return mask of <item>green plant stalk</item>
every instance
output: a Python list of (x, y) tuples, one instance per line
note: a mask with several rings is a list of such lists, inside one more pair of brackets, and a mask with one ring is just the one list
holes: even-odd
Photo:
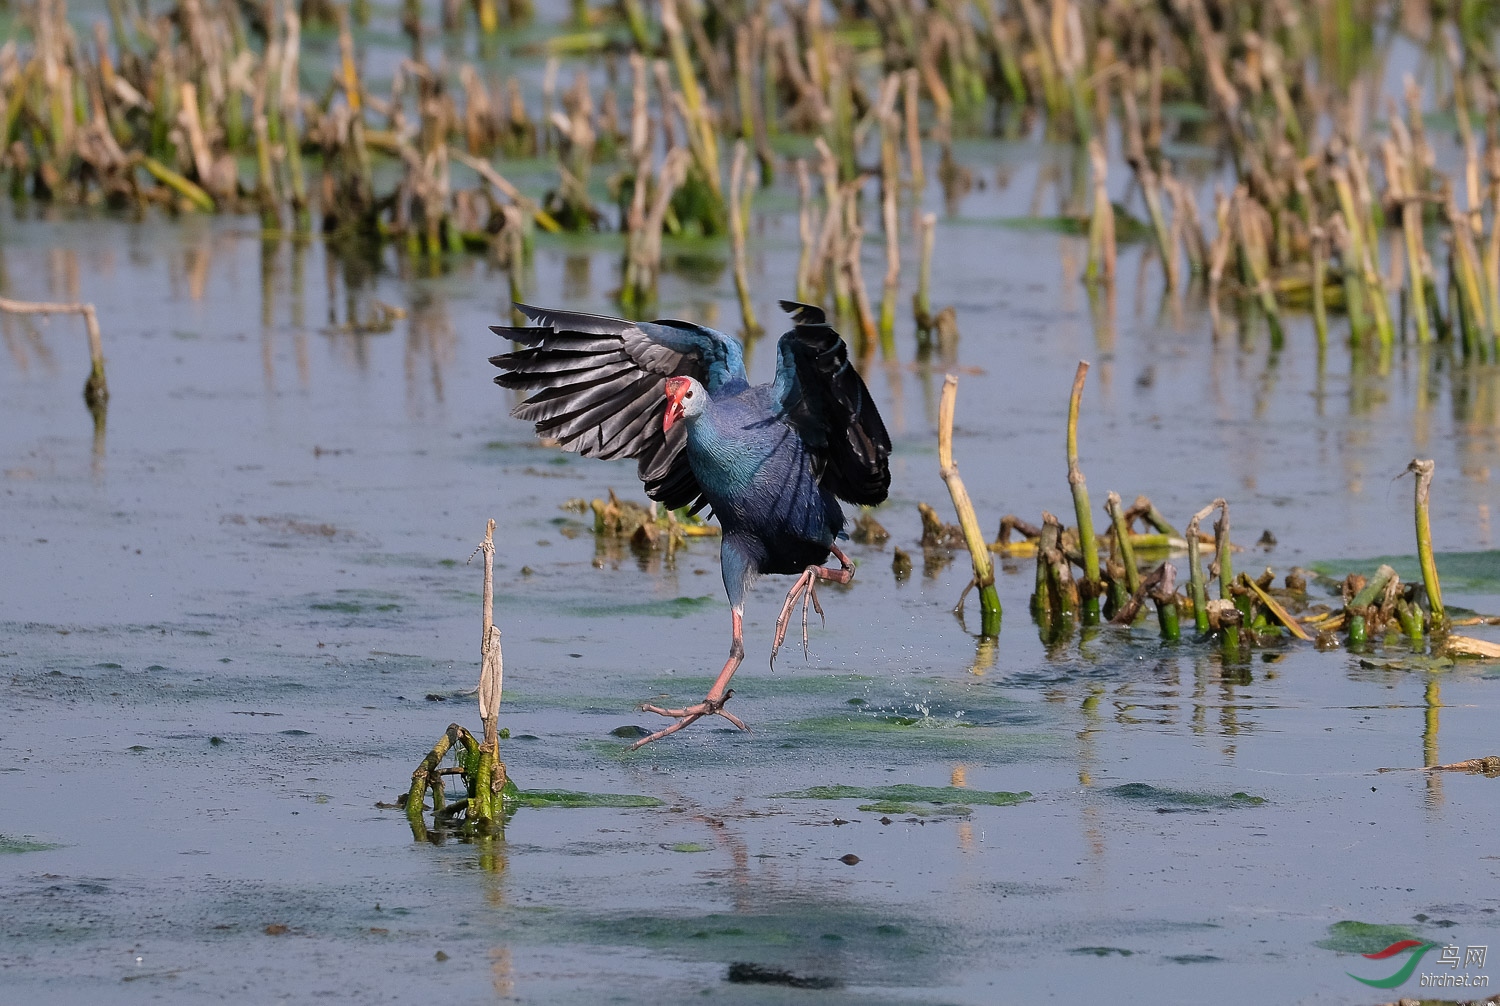
[(1232, 567), (1232, 556), (1230, 538), (1230, 521), (1227, 501), (1218, 498), (1214, 504), (1220, 509), (1221, 515), (1214, 525), (1220, 599), (1234, 600), (1231, 588), (1233, 578)]
[(1402, 629), (1415, 649), (1420, 653), (1424, 643), (1423, 618), (1420, 609), (1413, 603), (1403, 600), (1397, 603), (1397, 616)]
[(1125, 569), (1127, 587), (1132, 596), (1140, 587), (1140, 579), (1130, 535), (1125, 522), (1121, 499), (1117, 493), (1112, 491), (1107, 494), (1106, 510), (1110, 517), (1121, 561)]
[(226, 92), (222, 112), (226, 147), (231, 151), (241, 151), (246, 143), (246, 133), (243, 104), (243, 94), (236, 88), (226, 85)]
[(475, 0), (476, 16), (480, 30), (483, 35), (493, 35), (498, 32), (500, 21), (498, 7), (495, 0)]
[(722, 186), (716, 134), (706, 112), (703, 98), (677, 9), (677, 0), (663, 0), (661, 7), (661, 23), (668, 37), (669, 46), (687, 113), (687, 126), (696, 136), (694, 149), (701, 157), (701, 166), (710, 190), (716, 199), (722, 199)]
[(1035, 0), (1020, 0), (1020, 5), (1027, 28), (1033, 44), (1032, 52), (1035, 58), (1038, 73), (1041, 78), (1044, 100), (1047, 110), (1049, 124), (1064, 121), (1067, 107), (1051, 47), (1050, 35), (1045, 28)]
[(1272, 348), (1279, 348), (1283, 341), (1283, 332), (1280, 320), (1279, 307), (1269, 280), (1269, 258), (1264, 234), (1261, 228), (1259, 219), (1249, 208), (1249, 195), (1238, 193), (1238, 220), (1242, 243), (1242, 259), (1249, 273), (1250, 284), (1254, 290), (1271, 332)]
[(253, 125), (255, 138), (256, 172), (255, 190), (263, 228), (276, 229), (279, 225), (275, 193), (275, 178), (271, 155), (271, 147), (267, 131), (267, 123), (264, 107), (264, 88), (257, 88), (253, 118)]
[(1486, 315), (1478, 261), (1467, 219), (1458, 212), (1456, 205), (1450, 198), (1448, 213), (1453, 232), (1453, 249), (1457, 267), (1455, 271), (1462, 299), (1463, 319), (1466, 326), (1466, 347), (1472, 346), (1475, 358), (1483, 360), (1487, 354), (1480, 334)]
[(1238, 608), (1226, 610), (1221, 617), (1221, 651), (1225, 659), (1232, 662), (1240, 659), (1241, 651), (1241, 636), (1240, 632), (1242, 615)]
[(1395, 571), (1388, 565), (1381, 565), (1363, 587), (1350, 601), (1346, 606), (1349, 617), (1348, 631), (1350, 646), (1362, 646), (1367, 640), (1367, 626), (1365, 612), (1381, 595), (1395, 575)]
[(1328, 331), (1328, 323), (1325, 286), (1326, 282), (1327, 256), (1325, 238), (1321, 228), (1317, 228), (1312, 239), (1312, 285), (1311, 289), (1313, 317), (1316, 338), (1320, 353), (1326, 351)]
[(436, 238), (440, 240), (441, 248), (447, 252), (456, 254), (465, 251), (464, 238), (463, 234), (450, 215), (446, 213), (443, 218), (439, 220), (434, 228)]
[(1132, 81), (1126, 80), (1120, 88), (1124, 118), (1123, 128), (1128, 160), (1135, 173), (1143, 195), (1161, 256), (1166, 285), (1169, 290), (1175, 289), (1178, 281), (1176, 245), (1164, 214), (1158, 177), (1146, 157)]
[[(1140, 511), (1144, 503), (1143, 519), (1164, 536), (1180, 539), (1184, 537), (1182, 533), (1178, 532), (1175, 528), (1149, 499), (1143, 496), (1138, 496), (1133, 508)], [(1135, 544), (1142, 545), (1143, 538), (1148, 536), (1135, 535)]]
[(1431, 632), (1444, 633), (1449, 626), (1442, 600), (1440, 584), (1432, 546), (1430, 522), (1430, 488), (1435, 466), (1431, 459), (1420, 460), (1414, 459), (1407, 468), (1416, 476), (1415, 503), (1415, 523), (1419, 561), (1431, 613)]
[(878, 324), (880, 345), (883, 359), (894, 359), (896, 355), (895, 335), (894, 331), (898, 291), (897, 285), (891, 281), (884, 284)]
[(853, 135), (855, 114), (852, 90), (841, 66), (835, 66), (831, 72), (828, 86), (829, 92), (829, 104), (833, 117), (833, 121), (828, 131), (829, 142), (838, 160), (840, 182), (846, 183), (854, 180), (858, 173)]
[(1436, 281), (1430, 274), (1424, 278), (1424, 291), (1429, 308), (1434, 335), (1437, 340), (1445, 340), (1451, 337), (1451, 327), (1450, 320), (1445, 318), (1442, 313), (1442, 302), (1438, 295)]
[[(22, 70), (21, 75), (0, 111), (0, 143), (7, 149), (16, 139), (16, 127), (21, 112), (26, 103), (25, 99), (32, 86), (32, 82), (38, 71), (39, 62), (34, 60)], [(14, 165), (12, 170), (20, 170)]]
[(1167, 641), (1174, 642), (1179, 641), (1181, 636), (1178, 605), (1175, 598), (1169, 598), (1164, 600), (1160, 599), (1155, 600), (1158, 617), (1158, 621), (1162, 638)]
[(440, 810), (443, 802), (441, 777), (435, 773), (456, 739), (455, 731), (463, 728), (451, 725), (413, 773), (405, 808), (407, 818), (416, 824), (422, 821), (425, 795), (430, 786), (434, 795), (434, 810)]
[(1408, 196), (1402, 206), (1402, 220), (1410, 280), (1411, 313), (1415, 316), (1418, 343), (1424, 344), (1431, 341), (1427, 295), (1428, 276), (1423, 266), (1421, 204)]
[(648, 26), (646, 15), (641, 0), (620, 0), (622, 10), (636, 50), (645, 53), (651, 53), (655, 49)]
[[(157, 61), (159, 72), (157, 76), (158, 96), (153, 111), (149, 154), (168, 162), (175, 160), (175, 147), (170, 141), (170, 130), (176, 121), (178, 96), (175, 76), (172, 71), (172, 59), (162, 54)], [(54, 134), (58, 140), (61, 135)]]
[(740, 123), (740, 137), (747, 142), (755, 142), (755, 119), (756, 113), (755, 100), (755, 80), (751, 61), (749, 29), (742, 25), (736, 33), (735, 38), (736, 93)]
[(1044, 524), (1036, 551), (1036, 570), (1034, 592), (1031, 599), (1032, 615), (1044, 634), (1049, 633), (1051, 628), (1052, 614), (1057, 603), (1052, 590), (1048, 562), (1048, 554), (1056, 549), (1058, 532), (1056, 524)]
[(197, 208), (205, 212), (214, 212), (215, 203), (212, 197), (200, 187), (185, 177), (150, 156), (142, 158), (141, 165), (156, 179), (171, 188)]
[[(1087, 80), (1079, 74), (1071, 73), (1066, 79), (1070, 100), (1072, 117), (1075, 127), (1075, 142), (1085, 142), (1094, 136), (1094, 126), (1089, 111), (1090, 98)], [(1106, 128), (1101, 124), (1101, 129)]]
[(939, 451), (940, 473), (950, 492), (973, 564), (974, 582), (979, 588), (981, 612), (981, 634), (987, 636), (999, 635), (1002, 611), (994, 578), (993, 563), (976, 514), (953, 458), (952, 434), (956, 403), (958, 378), (950, 374), (946, 376), (940, 402), (939, 435)]
[(1195, 629), (1200, 635), (1208, 633), (1210, 627), (1207, 612), (1207, 600), (1206, 585), (1200, 558), (1199, 524), (1218, 506), (1220, 501), (1216, 500), (1195, 514), (1188, 524), (1186, 534), (1190, 582), (1189, 589), (1194, 608)]
[(472, 819), (482, 822), (491, 822), (499, 819), (500, 803), (499, 795), (488, 783), (493, 777), (496, 764), (496, 757), (493, 751), (481, 747), (474, 770), (468, 780), (472, 804)]
[(993, 0), (976, 0), (976, 4), (982, 12), (989, 27), (1002, 78), (1006, 84), (1012, 101), (1016, 106), (1024, 108), (1028, 102), (1027, 88), (1016, 43), (996, 13)]
[[(1496, 178), (1492, 170), (1492, 186), (1493, 190), (1491, 228), (1483, 256), (1484, 279), (1489, 309), (1489, 329), (1491, 338), (1490, 355), (1491, 360), (1500, 358), (1500, 185), (1495, 184), (1500, 178)], [(1492, 150), (1491, 163), (1495, 163)]]
[(1383, 347), (1390, 347), (1394, 341), (1394, 331), (1383, 286), (1374, 262), (1373, 253), (1366, 238), (1366, 222), (1357, 209), (1347, 171), (1341, 167), (1335, 167), (1331, 172), (1340, 206), (1349, 235), (1355, 265), (1362, 273), (1362, 285), (1369, 292), (1370, 305), (1377, 333)]
[(1154, 533), (1130, 533), (1129, 537), (1132, 551), (1139, 549), (1143, 551), (1153, 551), (1168, 550), (1181, 545), (1184, 541), (1180, 535), (1176, 534)]
[(1082, 619), (1085, 625), (1096, 624), (1099, 618), (1099, 596), (1102, 592), (1097, 541), (1094, 534), (1091, 509), (1085, 478), (1078, 463), (1077, 440), (1077, 426), (1082, 393), (1089, 365), (1086, 361), (1080, 361), (1076, 370), (1070, 398), (1066, 435), (1068, 479), (1074, 503), (1081, 547), (1084, 561), (1085, 583), (1082, 600)]
[(1366, 291), (1360, 274), (1360, 270), (1347, 260), (1352, 256), (1352, 252), (1341, 252), (1341, 258), (1345, 259), (1341, 275), (1344, 303), (1350, 329), (1349, 340), (1352, 348), (1362, 345), (1370, 323), (1365, 308)]
[[(1107, 584), (1108, 601), (1103, 614), (1106, 619), (1112, 619), (1117, 612), (1128, 603), (1131, 595), (1124, 578), (1124, 567), (1107, 562), (1105, 569)], [(1115, 575), (1117, 567), (1120, 575)]]

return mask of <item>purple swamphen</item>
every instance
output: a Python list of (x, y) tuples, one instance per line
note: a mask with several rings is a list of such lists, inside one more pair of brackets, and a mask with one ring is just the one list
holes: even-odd
[[(732, 614), (732, 642), (728, 659), (702, 703), (675, 710), (645, 705), (641, 709), (674, 718), (676, 722), (632, 745), (635, 749), (672, 733), (707, 715), (721, 715), (743, 730), (745, 723), (723, 709), (732, 692), (727, 686), (744, 656), (742, 622), (746, 589), (759, 574), (797, 574), (776, 624), (772, 661), (784, 638), (795, 603), (802, 602), (804, 648), (808, 602), (822, 615), (814, 590), (818, 579), (848, 584), (855, 570), (836, 542), (846, 522), (839, 500), (873, 506), (886, 500), (890, 482), (888, 433), (860, 375), (849, 362), (847, 348), (820, 308), (783, 300), (796, 324), (779, 341), (776, 375), (772, 384), (749, 385), (740, 343), (719, 331), (680, 321), (633, 322), (585, 314), (515, 305), (536, 327), (492, 327), (494, 332), (529, 347), (490, 358), (504, 373), (494, 379), (500, 386), (531, 393), (511, 414), (534, 423), (537, 434), (556, 439), (565, 450), (602, 458), (634, 457), (648, 496), (669, 508), (710, 509), (722, 526), (721, 566)], [(830, 554), (840, 562), (837, 571), (823, 566)]]

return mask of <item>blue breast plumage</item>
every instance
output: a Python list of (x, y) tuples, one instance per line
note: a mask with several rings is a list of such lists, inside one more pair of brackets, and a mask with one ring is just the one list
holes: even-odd
[(723, 528), (726, 541), (744, 550), (754, 573), (793, 573), (827, 560), (829, 548), (844, 525), (844, 514), (835, 496), (818, 483), (813, 456), (797, 432), (777, 414), (765, 385), (714, 401), (689, 424), (686, 452), (690, 466)]

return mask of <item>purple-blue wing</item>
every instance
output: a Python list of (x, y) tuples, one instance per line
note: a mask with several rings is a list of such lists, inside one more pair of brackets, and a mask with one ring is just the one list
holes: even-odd
[(565, 450), (600, 458), (635, 458), (648, 495), (671, 508), (699, 504), (702, 493), (683, 452), (687, 428), (682, 423), (665, 432), (662, 425), (665, 408), (664, 383), (669, 376), (693, 376), (711, 391), (745, 380), (740, 344), (720, 332), (683, 322), (637, 322), (516, 304), (537, 327), (516, 328), (493, 326), (493, 331), (528, 347), (489, 358), (491, 363), (505, 372), (494, 378), (497, 384), (529, 394), (511, 414), (534, 424), (537, 434), (556, 440)]
[(780, 301), (782, 308), (792, 315), (795, 325), (778, 342), (778, 366), (773, 391), (783, 417), (798, 433), (810, 451), (821, 463), (818, 482), (843, 500), (860, 505), (876, 505), (886, 500), (890, 484), (889, 457), (891, 445), (887, 430), (861, 376), (850, 363), (846, 343), (828, 323), (822, 308), (790, 301)]

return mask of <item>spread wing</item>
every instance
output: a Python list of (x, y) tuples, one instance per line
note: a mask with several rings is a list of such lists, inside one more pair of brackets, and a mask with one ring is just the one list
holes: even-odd
[(638, 459), (638, 472), (649, 496), (672, 508), (698, 503), (701, 491), (683, 453), (687, 426), (678, 423), (667, 434), (661, 429), (665, 409), (664, 382), (671, 376), (693, 376), (712, 394), (746, 382), (740, 343), (715, 330), (679, 321), (637, 322), (516, 304), (537, 327), (516, 328), (492, 326), (494, 332), (528, 347), (489, 358), (491, 363), (505, 372), (494, 378), (498, 385), (530, 393), (511, 415), (534, 423), (537, 434), (556, 439), (565, 450), (607, 459), (626, 457)]
[(819, 481), (838, 497), (855, 504), (876, 505), (886, 500), (890, 484), (889, 455), (892, 443), (864, 381), (850, 363), (845, 342), (827, 322), (823, 309), (791, 301), (780, 301), (782, 308), (792, 315), (795, 327), (782, 336), (778, 344), (778, 365), (773, 392), (785, 417), (822, 465)]

